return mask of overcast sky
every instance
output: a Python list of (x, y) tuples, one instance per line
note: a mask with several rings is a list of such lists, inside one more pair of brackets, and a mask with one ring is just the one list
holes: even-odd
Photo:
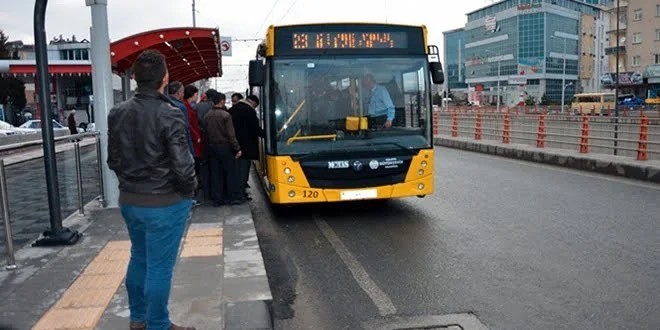
[[(427, 25), (429, 32), (429, 42), (438, 46), (442, 52), (442, 32), (464, 26), (466, 19), (465, 13), (480, 8), (493, 0), (337, 0), (328, 1), (308, 0), (242, 0), (238, 1), (196, 0), (198, 27), (218, 27), (222, 35), (240, 39), (263, 38), (268, 25), (322, 22), (382, 22)], [(108, 0), (108, 12), (110, 37), (113, 41), (137, 33), (158, 28), (192, 26), (192, 0)], [(51, 0), (48, 5), (46, 20), (46, 33), (49, 40), (60, 34), (69, 37), (75, 34), (77, 38), (88, 38), (91, 19), (90, 9), (85, 6), (85, 0)], [(33, 24), (34, 0), (1, 0), (0, 28), (10, 35), (10, 40), (22, 40), (27, 43), (33, 42)], [(234, 41), (232, 57), (223, 57), (223, 77), (218, 79), (217, 86), (220, 91), (245, 89), (247, 75), (247, 66), (241, 66), (254, 57), (257, 43), (253, 41)]]

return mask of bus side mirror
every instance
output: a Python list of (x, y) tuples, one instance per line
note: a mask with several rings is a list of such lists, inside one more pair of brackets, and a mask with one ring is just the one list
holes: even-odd
[(265, 67), (263, 61), (259, 60), (251, 60), (249, 63), (249, 85), (254, 86), (263, 86), (265, 78)]
[(434, 84), (443, 84), (445, 79), (444, 74), (444, 73), (441, 62), (430, 62), (430, 67), (432, 80)]

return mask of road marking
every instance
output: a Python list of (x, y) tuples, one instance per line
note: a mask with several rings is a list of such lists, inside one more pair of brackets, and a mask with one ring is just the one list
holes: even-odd
[(346, 247), (333, 230), (319, 215), (314, 214), (313, 218), (316, 224), (326, 238), (331, 244), (338, 255), (346, 265), (361, 288), (367, 293), (378, 309), (381, 316), (396, 315), (396, 309), (389, 297), (382, 291), (370, 277), (367, 272)]
[[(522, 160), (512, 159), (500, 156), (480, 153), (471, 151), (466, 151), (479, 157), (484, 158), (501, 160), (506, 162), (544, 169), (548, 169), (568, 174), (572, 174), (590, 178), (624, 184), (656, 190), (660, 190), (660, 185), (642, 183), (633, 181), (633, 179), (629, 179), (614, 177), (604, 174), (590, 174), (577, 169), (568, 169), (560, 167), (557, 165), (540, 164)], [(458, 151), (465, 151), (465, 150), (456, 149), (445, 147), (441, 147), (445, 149), (450, 149)]]

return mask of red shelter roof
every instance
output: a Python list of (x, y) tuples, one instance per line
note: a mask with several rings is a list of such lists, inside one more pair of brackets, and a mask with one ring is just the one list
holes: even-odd
[(131, 66), (142, 51), (149, 49), (156, 49), (165, 55), (169, 73), (170, 81), (179, 81), (186, 85), (205, 78), (218, 77), (222, 76), (221, 60), (220, 37), (218, 30), (209, 28), (168, 28), (143, 32), (111, 43), (111, 60), (113, 71), (118, 74), (124, 74)]

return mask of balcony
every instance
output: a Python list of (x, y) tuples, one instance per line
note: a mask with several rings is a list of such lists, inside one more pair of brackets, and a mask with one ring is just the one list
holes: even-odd
[[(611, 47), (609, 47), (605, 48), (605, 54), (608, 55), (616, 55), (617, 51), (617, 47), (615, 46)], [(626, 47), (622, 45), (620, 45), (619, 47), (618, 45), (619, 53), (619, 54), (623, 54), (626, 53)]]

